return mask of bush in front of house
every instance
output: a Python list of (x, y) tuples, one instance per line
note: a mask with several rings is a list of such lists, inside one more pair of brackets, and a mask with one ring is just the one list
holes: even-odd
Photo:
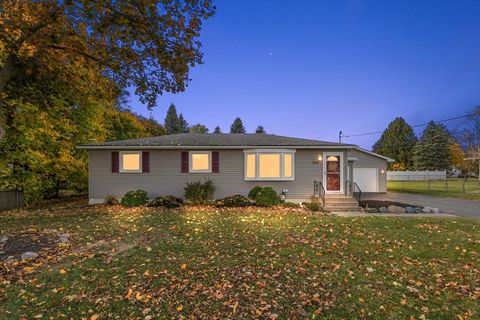
[(255, 199), (256, 204), (262, 206), (269, 207), (274, 206), (280, 204), (280, 198), (276, 191), (271, 187), (264, 187), (256, 194)]
[(263, 188), (259, 186), (256, 186), (254, 187), (250, 190), (248, 194), (248, 198), (253, 199), (251, 200), (255, 200), (256, 194), (257, 196), (258, 192), (260, 192)]
[(320, 211), (320, 204), (317, 202), (313, 202), (309, 203), (303, 203), (303, 204), (308, 210), (316, 212)]
[(216, 201), (215, 204), (218, 207), (246, 207), (252, 205), (252, 202), (247, 198), (241, 195), (232, 195)]
[(148, 203), (148, 194), (146, 191), (142, 190), (137, 190), (135, 191), (130, 191), (128, 192), (123, 196), (121, 200), (121, 204), (126, 207), (134, 207), (144, 205)]
[(199, 181), (193, 182), (189, 182), (184, 189), (184, 195), (186, 199), (190, 202), (194, 204), (203, 204), (207, 203), (212, 199), (214, 194), (215, 188), (214, 182), (211, 180), (206, 180), (203, 182)]
[(107, 195), (104, 200), (104, 204), (109, 205), (118, 205), (119, 203), (118, 199), (113, 195)]
[(173, 196), (170, 195), (166, 196), (161, 196), (154, 199), (149, 202), (148, 205), (150, 207), (160, 207), (171, 208), (175, 208), (179, 207), (183, 205), (183, 200), (180, 198)]

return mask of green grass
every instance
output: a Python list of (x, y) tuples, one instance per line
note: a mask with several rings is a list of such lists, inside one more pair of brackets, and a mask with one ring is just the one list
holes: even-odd
[(468, 179), (465, 185), (465, 193), (463, 189), (463, 179), (449, 179), (446, 181), (423, 181), (387, 181), (387, 190), (390, 191), (411, 193), (426, 194), (437, 196), (476, 200), (480, 200), (480, 182), (476, 179)]
[[(480, 221), (468, 219), (412, 218), (344, 218), (313, 215), (301, 212), (280, 212), (261, 209), (249, 209), (243, 212), (218, 212), (214, 209), (197, 210), (192, 208), (175, 211), (156, 212), (151, 209), (117, 209), (98, 207), (94, 209), (46, 211), (0, 215), (0, 229), (5, 235), (28, 229), (60, 229), (70, 233), (73, 245), (62, 257), (43, 262), (16, 275), (2, 268), (0, 288), (0, 319), (30, 318), (53, 319), (69, 318), (78, 319), (98, 315), (98, 319), (189, 318), (211, 319), (216, 318), (240, 318), (319, 319), (419, 319), (423, 316), (428, 319), (480, 318), (479, 268)], [(115, 254), (119, 246), (127, 250)]]

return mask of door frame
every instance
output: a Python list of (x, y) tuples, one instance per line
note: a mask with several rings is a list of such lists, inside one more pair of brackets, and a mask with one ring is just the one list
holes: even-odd
[[(324, 158), (323, 165), (323, 184), (325, 188), (325, 193), (334, 194), (344, 194), (344, 153), (342, 152), (323, 152), (323, 160)], [(327, 176), (326, 166), (327, 162), (327, 157), (332, 155), (335, 156), (339, 156), (340, 162), (340, 190), (337, 191), (333, 190), (327, 190), (327, 186), (326, 182)]]

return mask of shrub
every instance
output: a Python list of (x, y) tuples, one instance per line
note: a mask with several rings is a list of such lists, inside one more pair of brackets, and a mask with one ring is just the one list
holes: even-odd
[(303, 204), (308, 210), (313, 211), (315, 212), (320, 211), (320, 204), (317, 202), (312, 202), (310, 203), (303, 203)]
[(118, 205), (119, 203), (118, 199), (113, 195), (107, 195), (104, 200), (104, 203), (108, 205)]
[(216, 201), (215, 204), (218, 207), (244, 207), (249, 206), (253, 203), (247, 198), (241, 195), (232, 195)]
[(271, 187), (264, 187), (257, 193), (255, 197), (255, 201), (257, 205), (269, 207), (271, 206), (278, 205), (280, 202), (280, 198), (275, 190)]
[(148, 195), (146, 191), (142, 190), (138, 190), (134, 191), (130, 191), (125, 194), (122, 198), (121, 200), (121, 204), (126, 207), (133, 207), (143, 205), (147, 203), (148, 203)]
[(196, 204), (202, 204), (206, 203), (213, 198), (215, 187), (213, 180), (207, 180), (203, 182), (203, 183), (199, 181), (195, 182), (189, 182), (184, 189), (184, 194), (186, 199), (190, 202)]
[(248, 194), (248, 198), (252, 199), (253, 201), (260, 190), (261, 191), (263, 188), (259, 186), (256, 186), (252, 188)]
[(176, 208), (182, 206), (184, 201), (180, 198), (173, 196), (160, 196), (149, 202), (148, 206), (153, 207)]
[(288, 202), (283, 202), (282, 201), (281, 206), (288, 208), (300, 208), (300, 205), (298, 203)]

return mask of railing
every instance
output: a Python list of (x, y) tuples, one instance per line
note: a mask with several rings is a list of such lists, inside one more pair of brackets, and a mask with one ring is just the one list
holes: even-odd
[(322, 200), (322, 206), (325, 207), (325, 189), (321, 181), (314, 181), (314, 191), (313, 193), (314, 197), (318, 197), (317, 196)]
[(345, 185), (346, 191), (345, 189), (345, 194), (353, 197), (357, 199), (356, 200), (360, 202), (362, 192), (357, 183), (353, 182), (354, 181), (347, 180)]

